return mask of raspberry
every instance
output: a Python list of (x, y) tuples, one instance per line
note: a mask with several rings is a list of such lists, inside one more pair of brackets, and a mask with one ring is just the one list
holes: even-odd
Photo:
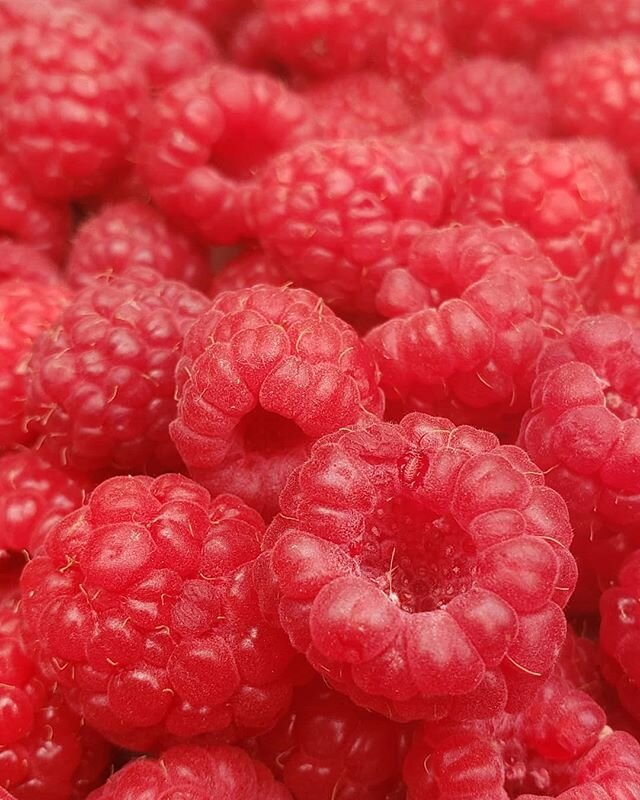
[(3, 99), (5, 144), (40, 195), (56, 198), (80, 197), (102, 189), (117, 169), (123, 167), (132, 142), (144, 90), (144, 84), (118, 40), (117, 34), (98, 18), (72, 7), (62, 7), (25, 26), (13, 42), (6, 95)]
[(298, 0), (264, 0), (263, 5), (270, 38), (276, 56), (289, 68), (315, 77), (328, 77), (356, 71), (374, 65), (383, 47), (388, 21), (394, 12), (392, 0), (309, 0), (303, 3)]
[(540, 358), (532, 391), (532, 410), (524, 415), (519, 442), (544, 472), (548, 484), (562, 494), (568, 506), (576, 536), (573, 549), (580, 565), (580, 606), (587, 612), (597, 606), (599, 592), (614, 580), (621, 560), (638, 538), (635, 532), (640, 518), (640, 480), (635, 465), (639, 456), (637, 406), (640, 395), (640, 347), (636, 330), (622, 318), (611, 315), (584, 318), (562, 339), (549, 345)]
[(599, 37), (611, 35), (624, 35), (640, 33), (640, 6), (637, 0), (592, 0), (588, 6), (588, 12), (580, 15), (578, 30)]
[(224, 28), (229, 19), (244, 0), (133, 0), (138, 5), (143, 7), (152, 6), (150, 7), (161, 6), (169, 8), (182, 14), (193, 18), (202, 25), (213, 30), (219, 30)]
[(544, 486), (543, 476), (518, 447), (500, 445), (493, 434), (421, 414), (411, 414), (398, 425), (378, 421), (360, 430), (339, 431), (316, 442), (307, 461), (293, 473), (280, 497), (281, 514), (272, 522), (265, 539), (265, 550), (255, 568), (264, 614), (277, 616), (292, 642), (328, 682), (361, 705), (396, 719), (492, 717), (502, 709), (516, 710), (552, 669), (566, 635), (566, 621), (562, 611), (575, 583), (575, 565), (568, 550), (572, 534), (564, 503), (556, 493)]
[(12, 159), (6, 155), (0, 153), (0, 237), (33, 247), (56, 261), (62, 258), (67, 248), (67, 241), (70, 234), (71, 219), (68, 207), (38, 199)]
[(210, 269), (204, 252), (183, 234), (174, 228), (157, 210), (138, 201), (133, 200), (119, 203), (104, 208), (82, 225), (75, 237), (67, 265), (67, 278), (72, 286), (78, 288), (83, 287), (99, 276), (124, 273), (128, 269), (134, 267), (151, 267), (168, 280), (180, 280), (189, 285), (202, 290), (207, 288), (211, 279)]
[(112, 478), (96, 487), (85, 506), (54, 527), (33, 560), (25, 567), (22, 578), (24, 624), (43, 673), (59, 682), (68, 703), (109, 739), (132, 750), (147, 750), (167, 740), (181, 740), (204, 734), (234, 737), (262, 732), (274, 724), (290, 703), (296, 659), (283, 633), (262, 620), (252, 581), (252, 567), (265, 526), (258, 514), (230, 494), (211, 499), (206, 490), (183, 476), (167, 474), (154, 480), (146, 476)]
[(604, 146), (578, 141), (537, 141), (505, 143), (471, 165), (459, 185), (452, 216), (461, 222), (483, 221), (491, 224), (516, 223), (527, 229), (563, 273), (575, 279), (584, 299), (593, 302), (601, 284), (623, 259), (632, 216), (632, 193), (623, 164)]
[(168, 425), (176, 413), (174, 373), (183, 336), (192, 323), (209, 307), (204, 296), (181, 283), (163, 280), (155, 271), (138, 269), (123, 276), (96, 282), (78, 293), (67, 307), (57, 324), (44, 333), (36, 343), (30, 371), (29, 398), (29, 430), (40, 437), (39, 448), (53, 460), (83, 471), (106, 469), (122, 471), (165, 471), (181, 464), (168, 435)]
[(288, 281), (279, 265), (268, 259), (262, 251), (248, 251), (227, 262), (219, 273), (215, 275), (211, 283), (209, 295), (213, 298), (225, 291), (233, 291), (247, 288), (261, 284), (276, 286), (284, 286)]
[(328, 688), (319, 680), (310, 686), (298, 690), (292, 707), (275, 728), (259, 738), (259, 753), (282, 779), (296, 800), (350, 800), (387, 800), (401, 790), (401, 765), (407, 746), (408, 731), (403, 727), (354, 705), (346, 698)]
[(633, 242), (627, 249), (624, 261), (620, 269), (613, 277), (609, 285), (607, 295), (603, 302), (608, 310), (620, 314), (634, 321), (640, 321), (640, 242)]
[(350, 426), (382, 414), (383, 404), (372, 356), (353, 329), (330, 311), (317, 296), (305, 290), (260, 286), (219, 295), (185, 338), (182, 359), (178, 368), (178, 416), (171, 426), (171, 435), (192, 476), (215, 494), (223, 486), (268, 515), (277, 512), (278, 493), (292, 469), (304, 460), (314, 439), (345, 426)]
[(0, 282), (0, 363), (3, 367), (0, 371), (0, 449), (27, 442), (29, 437), (25, 429), (25, 405), (28, 365), (34, 340), (40, 333), (57, 319), (68, 300), (67, 291), (60, 287), (47, 286), (45, 291), (40, 283), (16, 280)]
[(140, 168), (154, 200), (168, 215), (209, 242), (221, 244), (233, 243), (245, 233), (243, 198), (244, 182), (274, 153), (307, 136), (309, 132), (308, 110), (305, 101), (271, 76), (245, 72), (234, 67), (215, 65), (194, 78), (188, 78), (170, 87), (159, 97), (143, 122), (141, 131)]
[(58, 688), (43, 681), (25, 650), (19, 627), (17, 586), (3, 585), (0, 600), (0, 676), (2, 707), (0, 718), (0, 786), (10, 791), (9, 800), (66, 800), (84, 797), (89, 790), (101, 782), (110, 764), (111, 752), (104, 740), (67, 707)]
[(366, 339), (379, 364), (389, 412), (398, 417), (414, 409), (449, 417), (459, 423), (477, 424), (505, 435), (517, 432), (521, 416), (530, 406), (530, 388), (534, 377), (535, 361), (547, 337), (557, 335), (581, 307), (574, 287), (540, 251), (535, 241), (519, 228), (506, 226), (493, 229), (482, 226), (460, 226), (429, 231), (419, 236), (411, 246), (406, 267), (396, 267), (386, 275), (376, 299), (378, 313), (394, 318), (370, 331)]
[(61, 282), (61, 276), (55, 264), (43, 253), (30, 246), (20, 244), (7, 240), (0, 240), (0, 283), (8, 280), (17, 279), (37, 283), (44, 285), (56, 284)]
[(66, 515), (82, 505), (90, 486), (86, 479), (54, 467), (33, 451), (23, 450), (0, 456), (0, 547), (10, 551), (25, 551), (32, 554), (51, 528)]
[(545, 95), (541, 80), (527, 66), (490, 57), (477, 57), (460, 63), (437, 76), (424, 88), (423, 97), (430, 114), (441, 116), (456, 115), (474, 121), (482, 122), (494, 119), (504, 120), (525, 133), (543, 135), (549, 131), (551, 119), (550, 104)]
[(273, 57), (267, 22), (264, 12), (260, 9), (255, 9), (242, 17), (237, 23), (231, 33), (227, 46), (227, 51), (232, 61), (241, 66), (249, 69), (266, 70), (276, 71), (272, 63)]
[(447, 209), (450, 191), (446, 160), (426, 149), (372, 140), (310, 143), (276, 157), (264, 170), (251, 197), (251, 221), (257, 237), (267, 256), (278, 262), (291, 280), (316, 292), (343, 313), (373, 312), (375, 292), (384, 276), (401, 259), (407, 243), (419, 232), (442, 221)]
[(159, 759), (144, 758), (130, 762), (112, 776), (105, 785), (91, 794), (87, 800), (121, 800), (145, 797), (144, 800), (162, 800), (172, 798), (190, 800), (265, 800), (290, 800), (291, 796), (282, 784), (278, 783), (263, 765), (253, 760), (240, 749), (224, 745), (204, 747), (189, 745), (173, 747), (164, 752)]

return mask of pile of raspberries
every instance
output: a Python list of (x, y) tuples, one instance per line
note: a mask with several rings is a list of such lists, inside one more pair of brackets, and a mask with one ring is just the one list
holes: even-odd
[(640, 800), (640, 153), (640, 0), (0, 0), (0, 800)]

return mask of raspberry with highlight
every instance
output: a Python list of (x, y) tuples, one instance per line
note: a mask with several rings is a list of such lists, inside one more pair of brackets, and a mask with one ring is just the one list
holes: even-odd
[(10, 68), (3, 103), (5, 144), (39, 195), (65, 199), (85, 196), (104, 188), (116, 171), (124, 167), (135, 135), (140, 108), (144, 95), (144, 82), (120, 44), (117, 32), (100, 19), (77, 8), (63, 7), (25, 25), (13, 42), (10, 55)]
[(208, 734), (228, 739), (260, 733), (270, 728), (287, 709), (298, 669), (296, 658), (283, 632), (262, 620), (252, 580), (252, 568), (265, 527), (259, 515), (231, 494), (212, 498), (205, 489), (182, 475), (166, 474), (154, 480), (145, 476), (112, 478), (96, 487), (85, 505), (54, 527), (33, 560), (24, 569), (21, 582), (24, 625), (42, 673), (59, 683), (68, 703), (108, 739), (131, 750), (149, 750), (168, 742)]
[(506, 708), (512, 712), (531, 700), (531, 692), (552, 671), (567, 632), (563, 608), (575, 584), (575, 564), (568, 550), (572, 534), (565, 505), (521, 449), (500, 444), (493, 434), (422, 414), (410, 414), (397, 425), (380, 421), (359, 430), (340, 431), (316, 442), (307, 461), (293, 473), (280, 497), (281, 512), (266, 532), (265, 551), (255, 567), (264, 615), (279, 619), (295, 648), (303, 652), (326, 681), (361, 705), (395, 719), (490, 718)]
[(372, 329), (366, 339), (382, 372), (381, 384), (387, 399), (387, 412), (397, 418), (409, 411), (425, 411), (463, 423), (475, 424), (514, 439), (523, 413), (530, 408), (530, 389), (534, 377), (536, 360), (547, 338), (558, 336), (571, 319), (582, 311), (573, 283), (562, 276), (529, 235), (513, 225), (493, 228), (477, 225), (435, 229), (420, 235), (410, 247), (406, 267), (398, 266), (387, 274), (376, 297), (377, 312), (390, 320)]
[(354, 330), (325, 306), (321, 299), (307, 290), (260, 286), (220, 294), (185, 337), (182, 358), (178, 367), (178, 415), (170, 428), (171, 436), (192, 477), (213, 492), (231, 491), (269, 516), (278, 510), (278, 494), (291, 471), (305, 459), (313, 441), (322, 435), (382, 415), (383, 403), (372, 355)]
[(139, 156), (141, 171), (154, 201), (170, 218), (208, 242), (220, 244), (234, 243), (246, 233), (244, 195), (255, 172), (274, 154), (309, 136), (311, 127), (307, 102), (275, 78), (265, 74), (248, 72), (229, 65), (215, 65), (201, 74), (168, 87), (157, 99), (142, 122)]
[(363, 141), (311, 142), (278, 156), (263, 170), (251, 198), (251, 224), (266, 255), (276, 261), (295, 284), (309, 288), (343, 313), (375, 312), (375, 294), (384, 276), (403, 258), (408, 243), (420, 232), (442, 221), (447, 211), (450, 193), (448, 160), (430, 149), (372, 139)]
[(345, 697), (335, 692), (318, 680), (311, 685), (297, 690), (292, 707), (273, 730), (258, 739), (258, 753), (282, 780), (296, 800), (385, 800), (401, 795), (401, 767), (408, 745), (409, 732), (407, 728), (356, 706)]
[(19, 244), (10, 240), (0, 240), (0, 283), (15, 279), (37, 283), (43, 286), (61, 283), (62, 276), (53, 261), (43, 253), (30, 246)]
[(107, 206), (88, 219), (79, 229), (74, 238), (66, 269), (67, 279), (73, 288), (82, 288), (100, 276), (119, 275), (134, 267), (151, 267), (167, 280), (179, 280), (197, 289), (205, 290), (211, 281), (211, 271), (204, 251), (180, 231), (176, 229), (154, 208), (136, 200), (131, 200)]
[(50, 460), (84, 471), (102, 470), (160, 472), (181, 467), (181, 462), (169, 437), (168, 426), (176, 411), (174, 374), (184, 333), (210, 307), (207, 298), (181, 283), (164, 280), (153, 270), (139, 268), (124, 275), (94, 282), (74, 297), (56, 324), (43, 333), (35, 344), (29, 372), (28, 400), (29, 418), (28, 430), (38, 438), (38, 447)]
[(97, 733), (87, 726), (65, 703), (59, 688), (43, 679), (25, 650), (19, 623), (19, 598), (17, 586), (3, 583), (0, 596), (0, 693), (2, 698), (0, 720), (0, 789), (8, 789), (11, 800), (79, 800), (104, 779), (111, 762), (111, 749)]
[(463, 223), (482, 221), (491, 224), (515, 223), (525, 228), (564, 274), (575, 279), (584, 300), (592, 303), (611, 273), (623, 260), (633, 216), (633, 190), (623, 162), (604, 145), (576, 140), (559, 141), (537, 140), (503, 144), (470, 164), (458, 186), (453, 205), (453, 217)]
[(214, 276), (210, 286), (209, 296), (213, 298), (225, 291), (234, 291), (262, 284), (273, 286), (283, 286), (290, 282), (278, 264), (267, 258), (263, 251), (248, 251), (227, 262), (220, 271)]
[(90, 488), (90, 484), (85, 477), (56, 468), (31, 449), (2, 454), (0, 458), (0, 549), (17, 552), (24, 551), (33, 554), (51, 528), (69, 513), (82, 505)]
[(29, 366), (34, 341), (41, 332), (57, 320), (69, 299), (67, 292), (64, 288), (56, 286), (43, 286), (38, 282), (15, 280), (0, 282), (0, 363), (3, 367), (0, 371), (0, 449), (29, 442), (30, 437), (26, 430), (26, 397)]

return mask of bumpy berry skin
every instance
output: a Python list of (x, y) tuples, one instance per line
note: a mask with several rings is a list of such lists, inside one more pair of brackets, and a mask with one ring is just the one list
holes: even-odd
[(328, 688), (322, 681), (318, 681), (297, 691), (291, 708), (274, 729), (258, 739), (259, 754), (283, 781), (296, 800), (386, 800), (401, 792), (401, 765), (407, 749), (409, 732), (407, 728), (356, 706), (345, 697)]
[(93, 491), (86, 506), (68, 516), (48, 534), (44, 546), (24, 570), (21, 582), (25, 627), (43, 673), (58, 681), (69, 703), (109, 739), (132, 750), (147, 750), (166, 741), (208, 734), (229, 737), (262, 732), (273, 725), (290, 702), (295, 658), (283, 632), (262, 621), (252, 581), (252, 564), (258, 553), (264, 525), (259, 515), (231, 494), (212, 499), (206, 490), (184, 476), (166, 474), (154, 480), (146, 476), (110, 478)]
[(489, 57), (478, 57), (461, 62), (439, 75), (424, 88), (423, 96), (429, 114), (438, 116), (457, 115), (470, 120), (481, 122), (490, 119), (502, 119), (528, 134), (544, 135), (550, 130), (551, 114), (549, 102), (545, 95), (542, 83), (535, 73), (525, 65)]
[(277, 512), (278, 494), (290, 472), (305, 459), (313, 441), (322, 435), (382, 414), (383, 403), (373, 358), (354, 330), (330, 311), (318, 297), (307, 290), (258, 286), (221, 294), (187, 334), (177, 375), (179, 400), (177, 418), (170, 426), (171, 435), (191, 475), (212, 492), (232, 491), (254, 507), (270, 514)]
[(637, 172), (640, 168), (640, 100), (637, 96), (637, 84), (640, 77), (640, 37), (630, 37), (607, 39), (590, 42), (583, 39), (569, 39), (551, 46), (543, 55), (540, 65), (540, 73), (551, 101), (555, 126), (558, 133), (569, 136), (591, 136), (606, 139), (628, 157), (631, 167)]
[(0, 719), (0, 789), (8, 789), (10, 800), (79, 800), (104, 779), (111, 760), (111, 750), (101, 737), (87, 726), (65, 703), (59, 688), (42, 678), (25, 650), (19, 624), (17, 585), (2, 585), (0, 600), (0, 682), (2, 686), (2, 713)]
[(38, 447), (54, 461), (85, 471), (101, 470), (160, 472), (179, 467), (181, 463), (169, 438), (168, 426), (176, 410), (174, 373), (184, 333), (210, 305), (205, 297), (181, 283), (163, 280), (154, 270), (137, 269), (124, 275), (97, 281), (78, 293), (67, 307), (57, 323), (38, 338), (30, 365), (29, 388), (29, 431), (38, 437)]
[(203, 290), (209, 286), (211, 275), (205, 253), (186, 236), (174, 227), (154, 208), (138, 201), (132, 200), (105, 207), (85, 222), (80, 228), (74, 238), (66, 269), (67, 279), (72, 287), (79, 288), (85, 286), (97, 277), (123, 273), (131, 267), (151, 267), (165, 279), (179, 280), (195, 288)]
[(250, 69), (255, 69), (269, 71), (276, 71), (275, 68), (270, 37), (265, 14), (261, 8), (254, 8), (239, 19), (230, 35), (226, 50), (232, 61), (240, 66)]
[(547, 483), (561, 494), (567, 503), (576, 535), (573, 548), (580, 565), (580, 591), (574, 602), (587, 611), (596, 608), (600, 591), (614, 580), (621, 561), (638, 540), (636, 531), (640, 517), (640, 479), (636, 466), (640, 452), (640, 422), (637, 418), (637, 407), (640, 397), (640, 346), (635, 329), (622, 318), (610, 314), (582, 319), (564, 338), (547, 346), (537, 365), (537, 376), (532, 389), (532, 408), (523, 418), (519, 443), (545, 473)]
[(361, 430), (341, 431), (317, 441), (307, 461), (290, 478), (280, 497), (281, 514), (272, 522), (265, 539), (265, 550), (255, 569), (265, 615), (276, 615), (293, 643), (329, 683), (361, 705), (396, 719), (489, 718), (505, 708), (513, 711), (531, 699), (529, 689), (540, 684), (553, 667), (566, 633), (563, 609), (575, 583), (575, 564), (568, 550), (572, 534), (563, 500), (544, 485), (544, 479), (522, 450), (500, 444), (493, 434), (421, 414), (410, 414), (398, 425), (379, 421)]
[(537, 140), (526, 142), (507, 143), (471, 164), (459, 184), (453, 208), (453, 217), (462, 222), (484, 221), (490, 224), (514, 223), (522, 226), (534, 237), (563, 273), (575, 279), (584, 300), (592, 302), (602, 284), (623, 259), (632, 215), (632, 191), (622, 162), (604, 146), (578, 141)]
[(261, 250), (245, 252), (228, 262), (214, 277), (210, 285), (209, 296), (213, 298), (225, 291), (234, 291), (262, 284), (273, 286), (283, 286), (289, 282), (281, 267), (275, 262), (267, 258)]
[(387, 410), (396, 418), (409, 411), (425, 411), (450, 418), (458, 423), (477, 424), (513, 439), (523, 413), (530, 407), (530, 389), (534, 377), (536, 360), (547, 338), (559, 335), (582, 308), (574, 287), (541, 252), (535, 241), (520, 229), (510, 225), (497, 228), (475, 225), (430, 230), (418, 237), (410, 247), (406, 267), (398, 266), (387, 274), (376, 297), (377, 312), (390, 320), (372, 329), (366, 339), (381, 369), (381, 383), (387, 399)]
[(78, 9), (67, 7), (48, 14), (24, 27), (12, 46), (10, 70), (4, 102), (5, 142), (37, 192), (45, 197), (64, 198), (84, 196), (103, 188), (115, 171), (123, 167), (134, 137), (141, 102), (144, 95), (144, 83), (118, 40), (117, 34), (100, 19)]
[(640, 33), (640, 6), (637, 0), (589, 0), (585, 9), (585, 13), (581, 14), (577, 28), (582, 33), (589, 34), (599, 38), (611, 35), (624, 35)]
[(57, 320), (69, 298), (66, 290), (56, 286), (43, 287), (39, 282), (12, 280), (0, 283), (0, 363), (3, 367), (0, 371), (0, 450), (13, 445), (26, 443), (30, 438), (25, 428), (26, 399), (28, 366), (34, 341), (42, 331)]
[(226, 244), (235, 242), (245, 233), (244, 204), (244, 184), (271, 155), (309, 136), (310, 126), (306, 102), (278, 80), (265, 74), (247, 72), (231, 66), (215, 65), (199, 75), (170, 86), (157, 99), (142, 122), (139, 158), (141, 171), (153, 199), (168, 216), (208, 242)]
[(441, 221), (447, 210), (450, 193), (447, 160), (424, 148), (367, 140), (361, 142), (349, 141), (307, 143), (274, 159), (264, 170), (251, 197), (251, 215), (252, 227), (266, 254), (279, 262), (293, 282), (317, 292), (330, 304), (343, 312), (373, 312), (375, 292), (385, 274), (402, 259), (407, 243), (419, 232)]
[(609, 284), (607, 295), (604, 299), (603, 306), (608, 310), (622, 315), (635, 321), (640, 319), (640, 242), (633, 242), (627, 249), (624, 261)]
[(90, 486), (85, 478), (58, 469), (31, 450), (4, 453), (0, 458), (0, 548), (10, 551), (25, 551), (32, 554), (48, 532), (58, 521), (83, 504)]
[(0, 282), (15, 279), (37, 283), (43, 286), (60, 283), (62, 278), (61, 274), (52, 260), (43, 253), (30, 246), (19, 244), (9, 240), (0, 240)]
[(186, 16), (192, 17), (201, 24), (214, 31), (224, 28), (229, 19), (243, 0), (133, 0), (138, 6), (149, 7), (161, 6), (170, 8)]

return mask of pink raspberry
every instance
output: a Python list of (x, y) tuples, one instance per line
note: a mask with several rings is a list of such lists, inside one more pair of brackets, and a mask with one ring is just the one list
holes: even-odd
[(32, 554), (55, 524), (69, 513), (82, 505), (90, 488), (89, 482), (83, 477), (55, 467), (31, 450), (21, 450), (16, 452), (6, 453), (0, 456), (0, 548), (10, 551), (25, 551)]
[(225, 264), (221, 270), (214, 277), (210, 285), (209, 296), (213, 298), (225, 291), (234, 291), (262, 284), (274, 286), (283, 286), (289, 282), (278, 264), (267, 258), (263, 252), (258, 250), (251, 250), (240, 255)]
[(151, 267), (166, 279), (179, 280), (193, 287), (205, 290), (211, 281), (211, 271), (204, 251), (180, 231), (175, 229), (163, 215), (154, 208), (136, 200), (131, 200), (107, 206), (91, 217), (81, 226), (74, 238), (66, 270), (68, 282), (76, 289), (85, 286), (99, 276), (118, 275), (133, 267)]
[(292, 707), (273, 730), (263, 735), (258, 741), (260, 754), (282, 779), (296, 800), (357, 800), (384, 800), (401, 795), (401, 766), (407, 748), (408, 729), (354, 705), (345, 697), (333, 691), (319, 680), (297, 691)]
[(43, 673), (59, 683), (67, 701), (107, 738), (132, 750), (148, 750), (164, 742), (211, 734), (226, 738), (259, 733), (271, 727), (288, 707), (297, 666), (294, 655), (283, 632), (262, 620), (252, 581), (252, 568), (265, 527), (259, 515), (231, 494), (211, 499), (206, 490), (183, 476), (167, 474), (155, 479), (143, 476), (111, 478), (95, 488), (86, 505), (54, 527), (34, 559), (25, 567), (21, 580), (25, 629)]
[(575, 279), (583, 298), (592, 302), (609, 275), (623, 260), (633, 212), (632, 203), (633, 191), (623, 163), (604, 145), (579, 141), (538, 140), (503, 144), (472, 163), (458, 186), (453, 211), (454, 218), (465, 223), (481, 221), (496, 225), (509, 222), (521, 225), (536, 239), (545, 253), (551, 257), (563, 273)]
[(316, 292), (343, 313), (372, 313), (375, 309), (375, 293), (385, 274), (403, 258), (407, 245), (417, 233), (442, 221), (447, 211), (450, 191), (447, 159), (425, 148), (372, 140), (360, 141), (312, 142), (280, 155), (263, 170), (251, 199), (251, 221), (257, 237), (267, 256), (278, 262), (291, 280)]
[(0, 240), (0, 283), (9, 280), (17, 279), (45, 285), (60, 284), (62, 277), (53, 261), (46, 255), (31, 246), (19, 244), (10, 240)]
[(623, 262), (619, 270), (610, 280), (607, 293), (603, 300), (603, 304), (607, 310), (623, 315), (633, 321), (640, 321), (640, 240), (629, 245)]
[(41, 332), (56, 321), (68, 301), (68, 293), (60, 286), (44, 286), (39, 282), (8, 280), (0, 284), (0, 381), (0, 449), (27, 442), (30, 438), (25, 429), (26, 398), (28, 366), (34, 341)]
[(307, 103), (278, 80), (265, 74), (246, 72), (229, 65), (216, 65), (197, 76), (172, 85), (160, 95), (141, 125), (140, 168), (154, 200), (171, 218), (196, 233), (206, 241), (221, 244), (234, 243), (245, 233), (244, 204), (245, 184), (271, 155), (308, 136), (310, 130)]
[(563, 608), (575, 584), (575, 565), (568, 549), (572, 534), (563, 500), (544, 484), (543, 476), (519, 447), (501, 446), (491, 433), (421, 414), (411, 414), (398, 425), (378, 421), (360, 430), (343, 430), (317, 441), (307, 461), (293, 473), (280, 497), (281, 514), (270, 524), (256, 574), (264, 614), (279, 620), (295, 648), (303, 652), (325, 680), (363, 706), (396, 719), (489, 718), (504, 709), (517, 710), (552, 669), (567, 632)]
[(38, 339), (30, 366), (29, 397), (29, 431), (39, 437), (39, 448), (53, 460), (81, 471), (106, 470), (163, 472), (182, 465), (167, 432), (176, 410), (174, 373), (184, 333), (210, 305), (205, 297), (181, 283), (164, 280), (153, 270), (138, 270), (91, 284), (75, 296), (58, 321)]
[(145, 85), (118, 39), (117, 33), (102, 20), (76, 8), (61, 7), (24, 26), (12, 45), (8, 81), (3, 103), (5, 142), (8, 150), (17, 160), (36, 191), (43, 196), (63, 199), (91, 194), (105, 186), (115, 171), (123, 167), (132, 144)]
[(194, 745), (173, 746), (164, 752), (159, 759), (143, 758), (130, 762), (109, 778), (105, 785), (91, 793), (88, 800), (125, 800), (144, 797), (144, 800), (167, 800), (171, 798), (189, 800), (291, 800), (291, 796), (282, 784), (276, 781), (265, 767), (238, 748), (223, 745), (203, 747)]
[(501, 119), (525, 133), (543, 135), (549, 131), (551, 119), (551, 109), (541, 81), (532, 70), (525, 65), (486, 56), (468, 59), (444, 71), (424, 87), (423, 96), (429, 114), (437, 116), (457, 116), (482, 123), (487, 120)]
[(387, 409), (395, 418), (416, 410), (446, 416), (459, 423), (469, 422), (513, 438), (523, 413), (530, 407), (530, 390), (535, 372), (535, 362), (547, 338), (559, 335), (570, 319), (580, 312), (580, 303), (572, 282), (561, 275), (551, 261), (542, 254), (535, 241), (515, 225), (492, 228), (476, 225), (431, 230), (418, 237), (409, 249), (407, 263), (388, 272), (375, 299), (378, 313), (393, 318), (371, 330), (366, 339), (376, 358), (382, 374), (381, 384), (387, 399)]
[(102, 738), (67, 706), (58, 687), (44, 680), (37, 672), (35, 665), (25, 651), (19, 625), (17, 585), (3, 585), (0, 597), (0, 683), (1, 687), (0, 742), (0, 797), (4, 797), (2, 789), (10, 790), (9, 800), (78, 800), (103, 780), (110, 764), (112, 753)]
[(314, 439), (343, 427), (352, 426), (382, 414), (383, 404), (373, 357), (353, 329), (334, 314), (310, 291), (281, 287), (259, 286), (220, 294), (186, 336), (178, 372), (178, 416), (171, 426), (171, 435), (191, 475), (212, 492), (231, 491), (268, 515), (277, 512), (279, 492), (292, 469), (305, 460)]

